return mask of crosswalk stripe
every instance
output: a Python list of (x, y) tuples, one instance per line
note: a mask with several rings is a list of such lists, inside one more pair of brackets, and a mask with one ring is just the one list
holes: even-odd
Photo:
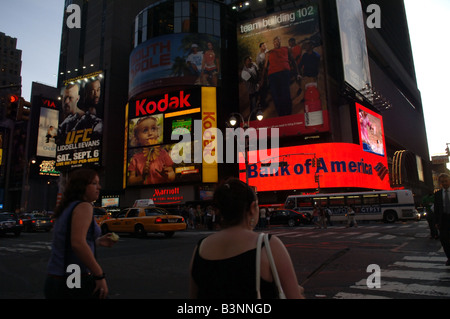
[[(382, 269), (380, 274), (381, 288), (372, 289), (367, 287), (367, 279), (362, 279), (348, 288), (353, 289), (364, 290), (368, 293), (355, 293), (339, 292), (332, 298), (339, 299), (376, 299), (380, 297), (372, 293), (384, 292), (419, 295), (434, 297), (450, 297), (450, 287), (446, 285), (450, 280), (450, 273), (440, 271), (448, 268), (443, 263), (448, 258), (440, 256), (435, 256), (436, 253), (429, 253), (429, 256), (404, 256), (402, 261), (397, 261), (387, 267), (401, 268), (399, 269)], [(391, 281), (392, 279), (411, 280), (415, 283), (410, 284), (396, 281)], [(437, 285), (427, 284), (427, 282), (432, 283), (438, 283)]]
[(318, 238), (326, 236), (338, 234), (339, 233), (333, 232), (328, 232), (328, 231), (325, 233), (321, 233), (314, 236), (310, 236), (310, 238)]
[(432, 269), (436, 269), (445, 270), (449, 267), (442, 264), (436, 264), (430, 263), (424, 262), (426, 263), (414, 262), (405, 262), (399, 261), (394, 263), (395, 266), (400, 266), (409, 268)]
[(340, 239), (346, 237), (354, 236), (355, 235), (359, 235), (362, 233), (360, 232), (347, 232), (343, 235), (334, 237), (337, 239)]
[(309, 237), (312, 238), (319, 238), (327, 236), (331, 233), (327, 231), (322, 232), (321, 230), (318, 234), (318, 232), (315, 232), (315, 235)]
[(300, 233), (297, 231), (294, 232), (288, 232), (281, 234), (278, 235), (282, 236), (297, 235)]
[(390, 298), (382, 296), (365, 294), (360, 294), (350, 293), (340, 292), (333, 297), (335, 299), (393, 299), (391, 298)]
[(402, 259), (412, 261), (429, 261), (440, 262), (444, 262), (448, 259), (446, 257), (426, 256), (406, 256)]
[(7, 252), (17, 253), (38, 252), (44, 250), (51, 250), (51, 242), (32, 242), (28, 244), (18, 244), (12, 247), (0, 247), (0, 251)]
[[(409, 294), (429, 296), (439, 297), (443, 297), (450, 296), (450, 291), (449, 287), (436, 286), (428, 285), (417, 284), (415, 283), (411, 284), (407, 284), (400, 282), (382, 281), (382, 284), (380, 288), (376, 288), (376, 291), (392, 292), (396, 293)], [(366, 279), (362, 279), (354, 285), (349, 287), (351, 288), (367, 290), (372, 290), (367, 287)]]
[(398, 236), (392, 235), (386, 235), (377, 239), (386, 240), (390, 240), (395, 238)]
[(15, 252), (36, 252), (40, 250), (34, 249), (20, 248), (4, 247), (0, 247), (0, 251)]
[(43, 249), (51, 249), (51, 245), (43, 244), (39, 245), (31, 244), (18, 244), (17, 246), (21, 248), (29, 248), (34, 249), (32, 248)]
[(286, 237), (294, 238), (308, 235), (316, 233), (314, 232), (307, 232), (305, 233), (301, 233), (294, 235), (288, 236)]
[(364, 234), (355, 238), (359, 239), (365, 239), (370, 238), (381, 234), (379, 233), (368, 233)]
[[(381, 270), (381, 280), (386, 277), (390, 278), (411, 279), (418, 280), (433, 281), (446, 280), (450, 279), (450, 273), (423, 271), (401, 270)], [(450, 292), (450, 288), (448, 288)]]
[[(330, 230), (321, 230), (310, 228), (309, 229), (314, 231), (305, 231), (305, 229), (300, 229), (296, 231), (279, 230), (269, 231), (270, 234), (275, 235), (281, 237), (293, 238), (305, 236), (309, 236), (311, 238), (323, 238), (329, 236), (331, 236), (336, 239), (340, 239), (355, 236), (354, 239), (366, 239), (381, 236), (375, 239), (384, 240), (391, 240), (397, 238), (397, 236), (393, 235), (376, 232), (365, 233), (363, 230), (359, 231), (338, 231), (346, 228), (344, 227), (340, 228), (334, 227)], [(414, 237), (419, 238), (425, 238), (429, 236), (428, 232), (419, 232), (414, 235)], [(390, 226), (366, 226), (365, 228), (375, 229), (379, 227), (383, 229)]]

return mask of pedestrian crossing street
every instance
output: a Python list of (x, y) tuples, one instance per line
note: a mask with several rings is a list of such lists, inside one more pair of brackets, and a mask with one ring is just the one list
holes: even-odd
[(336, 294), (333, 299), (388, 299), (411, 298), (415, 297), (420, 298), (450, 298), (450, 267), (444, 265), (447, 259), (440, 254), (432, 253), (427, 256), (405, 256), (401, 261), (395, 262), (387, 267), (387, 269), (381, 269), (380, 276), (380, 284), (379, 288), (369, 288), (367, 282), (369, 278), (364, 278), (349, 287), (343, 291)]
[[(429, 234), (429, 231), (427, 223), (410, 223), (403, 225), (392, 225), (378, 224), (360, 225), (356, 228), (347, 228), (343, 225), (332, 226), (325, 229), (318, 229), (313, 226), (309, 226), (292, 229), (282, 228), (278, 229), (264, 230), (263, 231), (281, 238), (301, 238), (324, 239), (328, 238), (339, 239), (357, 239), (355, 240), (371, 239), (385, 241), (393, 240), (404, 234), (400, 230), (414, 230), (413, 232), (409, 231), (408, 233), (415, 238), (428, 238)], [(395, 229), (395, 235), (389, 232)]]

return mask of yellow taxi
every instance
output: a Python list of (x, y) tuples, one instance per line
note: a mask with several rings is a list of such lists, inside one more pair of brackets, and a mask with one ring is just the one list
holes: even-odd
[(172, 237), (176, 231), (182, 231), (186, 229), (186, 224), (183, 216), (171, 215), (168, 211), (163, 208), (151, 206), (145, 207), (135, 207), (122, 210), (119, 214), (112, 218), (103, 221), (100, 226), (103, 234), (110, 232), (124, 233), (123, 232), (135, 234), (137, 236), (142, 237), (147, 235), (147, 233), (162, 233), (167, 237)]

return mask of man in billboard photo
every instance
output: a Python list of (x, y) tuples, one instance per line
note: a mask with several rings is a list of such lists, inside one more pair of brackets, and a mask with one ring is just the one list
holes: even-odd
[(80, 87), (76, 84), (70, 84), (65, 87), (63, 94), (63, 104), (62, 108), (63, 114), (63, 122), (59, 125), (58, 130), (57, 139), (59, 144), (65, 144), (66, 136), (68, 132), (72, 130), (73, 126), (77, 123), (73, 120), (79, 119), (86, 113), (78, 107), (78, 103), (80, 99), (80, 93), (79, 95)]
[(267, 48), (266, 43), (263, 42), (259, 44), (259, 51), (256, 60), (257, 69), (259, 70), (259, 95), (260, 99), (259, 100), (259, 105), (261, 109), (261, 110), (265, 110), (266, 106), (267, 106), (266, 99), (268, 91), (267, 84), (267, 80), (263, 72), (262, 72), (264, 68), (265, 62), (266, 53), (268, 52)]
[[(297, 73), (294, 75), (301, 74), (300, 63), (302, 58), (303, 48), (300, 42), (298, 44), (295, 38), (290, 38), (288, 41), (292, 56), (295, 62)], [(296, 81), (299, 87), (297, 91), (297, 96), (301, 94), (304, 89), (304, 84), (302, 87), (301, 79), (296, 77)]]
[(291, 69), (295, 74), (297, 73), (295, 63), (289, 48), (285, 46), (281, 47), (281, 40), (280, 36), (276, 36), (273, 40), (274, 48), (268, 52), (267, 51), (265, 62), (264, 73), (267, 69), (269, 88), (277, 112), (280, 117), (292, 114), (292, 101), (290, 93), (290, 87)]
[(195, 43), (191, 45), (191, 52), (188, 56), (186, 60), (186, 62), (188, 69), (192, 75), (199, 76), (197, 80), (196, 85), (201, 80), (200, 75), (202, 70), (201, 70), (203, 58), (203, 51), (199, 51), (199, 46)]
[(70, 84), (65, 87), (63, 98), (63, 103), (64, 121), (59, 125), (58, 132), (58, 144), (66, 144), (66, 137), (69, 132), (88, 129), (92, 129), (90, 137), (93, 140), (101, 138), (103, 123), (101, 119), (88, 111), (84, 111), (77, 105), (80, 99), (79, 88), (78, 84)]
[(259, 86), (258, 82), (259, 78), (259, 74), (257, 66), (252, 60), (251, 56), (246, 56), (244, 59), (244, 66), (241, 73), (241, 78), (243, 79), (246, 86), (249, 99), (250, 107), (250, 111), (254, 111), (257, 107), (258, 100), (259, 94)]
[(63, 95), (63, 115), (65, 120), (69, 115), (78, 114), (79, 118), (80, 117), (86, 113), (78, 107), (78, 103), (80, 100), (80, 87), (76, 84), (70, 84), (65, 87)]
[(85, 102), (84, 109), (88, 111), (90, 113), (94, 115), (98, 114), (99, 107), (101, 95), (101, 83), (99, 79), (90, 82), (86, 84), (85, 89)]
[(301, 81), (302, 99), (303, 99), (305, 91), (306, 84), (313, 82), (318, 82), (318, 78), (320, 65), (320, 55), (312, 49), (315, 47), (311, 41), (307, 41), (303, 43), (303, 48), (306, 52), (302, 56), (300, 61), (298, 65), (299, 72), (301, 76)]
[(259, 70), (261, 70), (264, 68), (266, 53), (268, 52), (267, 48), (266, 43), (263, 42), (259, 44), (259, 52), (256, 59), (256, 63), (258, 67)]

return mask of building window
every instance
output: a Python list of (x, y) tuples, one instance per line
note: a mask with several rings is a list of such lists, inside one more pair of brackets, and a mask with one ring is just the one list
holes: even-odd
[(135, 47), (151, 38), (167, 34), (178, 33), (199, 33), (210, 34), (216, 36), (220, 36), (220, 4), (207, 0), (176, 0), (174, 1), (160, 2), (145, 9), (136, 17), (134, 25), (134, 47)]

